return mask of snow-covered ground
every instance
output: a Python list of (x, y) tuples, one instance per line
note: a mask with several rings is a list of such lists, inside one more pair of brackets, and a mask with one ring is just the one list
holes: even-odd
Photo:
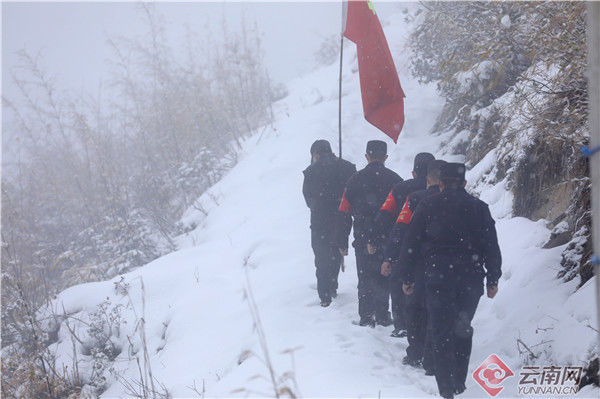
[[(129, 394), (121, 381), (140, 379), (136, 357), (143, 354), (140, 319), (144, 319), (148, 360), (155, 380), (165, 386), (174, 397), (198, 397), (193, 385), (206, 396), (273, 396), (272, 385), (244, 292), (251, 286), (275, 372), (279, 377), (293, 371), (297, 385), (286, 383), (304, 397), (424, 397), (438, 394), (434, 379), (401, 364), (407, 341), (388, 337), (392, 327), (363, 328), (350, 324), (357, 316), (356, 270), (353, 252), (346, 259), (346, 272), (340, 274), (339, 296), (328, 309), (319, 307), (309, 231), (309, 213), (301, 196), (302, 172), (309, 162), (309, 146), (317, 138), (327, 138), (335, 145), (337, 134), (337, 64), (319, 69), (288, 84), (290, 95), (276, 105), (276, 124), (246, 141), (238, 165), (197, 201), (208, 214), (191, 207), (182, 221), (197, 228), (178, 239), (179, 250), (130, 273), (109, 281), (75, 286), (63, 292), (55, 301), (56, 310), (90, 322), (99, 304), (107, 300), (109, 310), (121, 304), (119, 314), (127, 323), (111, 333), (111, 341), (122, 350), (112, 363), (113, 373), (106, 372), (108, 389), (102, 396), (117, 397)], [(500, 397), (515, 396), (518, 373), (524, 361), (517, 348), (517, 338), (542, 353), (536, 364), (574, 365), (582, 365), (591, 351), (599, 352), (591, 326), (597, 326), (594, 316), (593, 279), (575, 293), (575, 283), (560, 283), (555, 277), (563, 247), (546, 250), (541, 247), (550, 234), (544, 222), (510, 217), (512, 198), (502, 184), (477, 183), (468, 187), (490, 203), (496, 220), (504, 262), (499, 294), (493, 301), (483, 296), (474, 321), (475, 334), (470, 373), (490, 354), (497, 353), (517, 375), (506, 380)], [(443, 104), (433, 85), (421, 85), (409, 75), (403, 47), (411, 27), (398, 15), (389, 19), (397, 23), (384, 26), (406, 95), (406, 124), (397, 145), (388, 140), (390, 151), (388, 165), (405, 178), (409, 178), (414, 154), (425, 150), (441, 156), (444, 137), (428, 134)], [(344, 157), (363, 168), (365, 141), (386, 137), (363, 120), (354, 45), (347, 42), (343, 94)], [(84, 345), (72, 342), (67, 326), (63, 323), (53, 349), (68, 368), (72, 367), (73, 345), (80, 350)], [(469, 377), (464, 397), (484, 397), (488, 395)], [(490, 165), (486, 159), (467, 176), (479, 183)], [(89, 345), (93, 340), (87, 325), (74, 323), (82, 342)], [(82, 374), (92, 368), (92, 357), (78, 354)], [(599, 392), (588, 388), (579, 395), (597, 397)]]

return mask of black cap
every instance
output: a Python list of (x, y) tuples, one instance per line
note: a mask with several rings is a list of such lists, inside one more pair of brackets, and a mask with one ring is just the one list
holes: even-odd
[(465, 179), (466, 166), (462, 163), (445, 163), (441, 168), (441, 174), (440, 178), (443, 180), (457, 180), (464, 181)]
[(367, 144), (366, 151), (368, 155), (377, 158), (383, 158), (386, 154), (387, 156), (387, 143), (383, 141), (379, 140), (372, 140), (367, 142)]
[(322, 140), (316, 140), (311, 146), (310, 151), (311, 155), (320, 154), (318, 155), (332, 153), (332, 151), (330, 143), (326, 140), (320, 139)]
[(442, 160), (432, 160), (434, 161), (430, 161), (427, 165), (427, 175), (429, 175), (433, 172), (436, 171), (440, 171), (441, 174), (441, 172), (442, 166), (447, 163), (446, 161)]
[(414, 163), (413, 170), (417, 177), (425, 177), (427, 173), (428, 163), (435, 160), (435, 157), (430, 153), (424, 152), (416, 155), (414, 159)]

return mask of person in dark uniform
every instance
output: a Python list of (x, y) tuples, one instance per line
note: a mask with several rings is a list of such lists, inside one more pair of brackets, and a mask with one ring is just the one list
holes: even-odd
[(321, 306), (326, 307), (331, 303), (332, 298), (337, 296), (338, 276), (342, 259), (335, 238), (335, 223), (339, 206), (344, 188), (348, 180), (356, 171), (355, 165), (334, 155), (329, 142), (325, 140), (316, 140), (310, 148), (311, 158), (311, 165), (304, 170), (303, 194), (307, 205), (311, 212), (310, 226), (311, 230), (311, 243), (315, 257), (317, 284), (317, 290), (321, 302)]
[[(412, 174), (413, 178), (408, 180), (397, 183), (390, 191), (385, 201), (376, 216), (373, 225), (370, 236), (368, 238), (368, 249), (369, 253), (374, 254), (375, 252), (384, 250), (385, 237), (389, 234), (399, 213), (405, 202), (408, 195), (415, 191), (426, 189), (426, 181), (427, 167), (428, 163), (434, 160), (434, 156), (429, 153), (420, 153), (415, 156)], [(394, 337), (402, 337), (406, 336), (406, 330), (405, 299), (402, 290), (402, 282), (393, 276), (390, 280), (390, 289), (392, 304), (392, 315), (394, 322), (394, 329), (390, 336)]]
[(368, 164), (365, 168), (353, 175), (347, 185), (339, 207), (338, 233), (340, 254), (346, 256), (348, 248), (348, 238), (352, 225), (352, 218), (354, 218), (354, 240), (353, 245), (355, 249), (358, 277), (359, 325), (375, 327), (375, 323), (386, 326), (391, 325), (391, 318), (389, 312), (389, 278), (382, 276), (379, 272), (383, 254), (369, 254), (367, 244), (374, 217), (384, 201), (387, 194), (394, 185), (402, 180), (396, 173), (384, 166), (387, 156), (387, 145), (384, 141), (374, 140), (367, 143), (366, 157)]
[(415, 367), (423, 366), (427, 375), (434, 375), (433, 356), (431, 346), (430, 331), (428, 331), (427, 314), (425, 306), (424, 278), (423, 267), (419, 267), (415, 272), (415, 276), (407, 276), (398, 261), (401, 246), (413, 214), (421, 200), (428, 197), (439, 193), (441, 166), (447, 162), (440, 160), (429, 161), (427, 168), (427, 188), (409, 194), (389, 237), (385, 250), (385, 260), (382, 265), (381, 274), (390, 275), (394, 281), (415, 281), (414, 293), (406, 297), (406, 319), (407, 337), (409, 345), (406, 350), (407, 355), (403, 359), (403, 364)]
[(493, 298), (498, 290), (498, 281), (501, 275), (501, 257), (494, 222), (486, 203), (468, 194), (465, 190), (465, 164), (447, 163), (441, 167), (441, 193), (422, 199), (413, 216), (401, 248), (399, 262), (408, 275), (402, 288), (407, 295), (414, 293), (415, 282), (409, 277), (415, 275), (415, 268), (424, 266), (425, 300), (431, 327), (436, 379), (440, 395), (445, 398), (453, 398), (455, 394), (464, 393), (472, 342), (473, 329), (471, 323), (484, 288), (484, 278), (486, 283), (488, 297)]

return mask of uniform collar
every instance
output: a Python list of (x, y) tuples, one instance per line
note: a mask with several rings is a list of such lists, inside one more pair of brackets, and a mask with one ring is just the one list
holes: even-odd
[(446, 187), (443, 192), (446, 193), (466, 193), (466, 191), (464, 187)]
[(380, 168), (384, 167), (384, 163), (381, 161), (374, 161), (372, 162), (367, 164), (365, 168)]

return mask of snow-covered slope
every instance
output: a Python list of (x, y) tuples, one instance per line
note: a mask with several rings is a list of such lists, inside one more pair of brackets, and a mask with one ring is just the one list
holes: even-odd
[[(180, 249), (124, 276), (109, 281), (75, 286), (63, 292), (54, 303), (56, 313), (67, 313), (83, 322), (62, 323), (53, 350), (71, 371), (75, 346), (81, 374), (91, 373), (94, 364), (113, 368), (102, 373), (107, 377), (105, 397), (132, 395), (126, 386), (139, 379), (138, 357), (145, 376), (150, 369), (157, 385), (163, 384), (174, 397), (198, 396), (193, 387), (207, 396), (273, 396), (273, 389), (245, 293), (250, 285), (276, 375), (294, 372), (296, 387), (293, 381), (283, 382), (305, 397), (348, 397), (377, 396), (416, 397), (436, 395), (435, 380), (422, 372), (401, 365), (407, 340), (389, 338), (390, 328), (361, 328), (351, 324), (357, 313), (356, 270), (353, 252), (346, 259), (346, 273), (341, 273), (339, 295), (330, 308), (322, 309), (318, 304), (308, 222), (310, 217), (301, 195), (302, 173), (309, 160), (308, 148), (315, 139), (328, 138), (334, 145), (337, 134), (337, 65), (332, 65), (289, 83), (289, 96), (276, 105), (276, 123), (247, 141), (237, 166), (197, 201), (203, 210), (189, 209), (182, 221), (197, 228), (177, 240)], [(542, 346), (558, 364), (581, 364), (595, 347), (593, 325), (593, 280), (573, 295), (574, 284), (564, 284), (554, 279), (562, 247), (546, 250), (540, 248), (549, 234), (542, 221), (535, 223), (523, 218), (510, 218), (511, 197), (501, 185), (470, 187), (489, 203), (497, 218), (505, 271), (495, 300), (482, 298), (474, 323), (475, 333), (471, 372), (491, 353), (497, 353), (516, 373), (522, 364), (515, 341), (518, 337), (532, 346), (542, 341), (553, 341)], [(406, 125), (397, 146), (390, 142), (390, 166), (405, 178), (409, 178), (414, 154), (423, 151), (444, 154), (439, 145), (445, 138), (428, 134), (443, 104), (434, 87), (419, 85), (408, 73), (403, 46), (410, 29), (400, 16), (389, 18), (396, 24), (384, 26), (406, 94)], [(363, 167), (366, 140), (386, 137), (363, 120), (354, 48), (349, 43), (346, 49), (343, 108), (344, 157)], [(110, 361), (93, 353), (113, 345), (120, 354)], [(465, 396), (480, 397), (486, 394), (469, 378)], [(516, 394), (517, 376), (507, 380), (504, 395)], [(144, 369), (142, 329), (145, 333), (149, 368)], [(68, 328), (75, 328), (81, 342), (72, 341)], [(486, 173), (486, 165), (471, 173)], [(97, 312), (98, 305), (104, 302), (105, 312)], [(118, 319), (127, 322), (116, 329)]]

